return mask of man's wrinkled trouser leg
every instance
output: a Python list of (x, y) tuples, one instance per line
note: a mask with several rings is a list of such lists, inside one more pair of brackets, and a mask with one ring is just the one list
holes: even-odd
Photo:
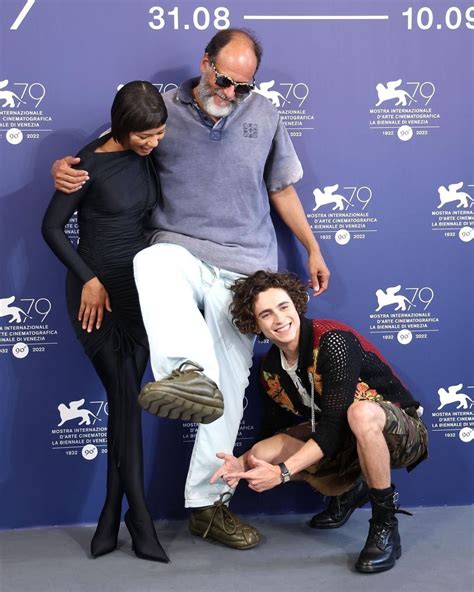
[(224, 398), (224, 415), (213, 423), (199, 426), (191, 458), (185, 489), (185, 507), (198, 507), (210, 505), (225, 491), (229, 489), (224, 483), (209, 484), (209, 479), (221, 463), (215, 456), (217, 452), (232, 452), (243, 413), (243, 399), (252, 360), (254, 336), (241, 335), (232, 323), (229, 311), (232, 296), (228, 286), (241, 275), (211, 266), (196, 258), (181, 246), (163, 243), (150, 247), (138, 253), (134, 260), (135, 278), (140, 299), (141, 310), (149, 341), (151, 365), (155, 379), (159, 380), (169, 375), (183, 361), (190, 360), (202, 366), (206, 375), (218, 384)]

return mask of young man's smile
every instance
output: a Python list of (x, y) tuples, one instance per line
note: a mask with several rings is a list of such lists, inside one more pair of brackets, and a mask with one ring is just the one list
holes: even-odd
[(259, 329), (264, 335), (279, 347), (284, 350), (288, 350), (295, 351), (298, 347), (300, 328), (300, 319), (293, 302), (288, 294), (285, 290), (278, 288), (271, 288), (263, 292), (260, 292), (255, 300), (254, 309), (255, 318)]

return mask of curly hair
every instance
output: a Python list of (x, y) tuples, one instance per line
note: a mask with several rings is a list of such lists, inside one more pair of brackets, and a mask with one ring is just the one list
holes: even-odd
[(260, 332), (254, 314), (254, 305), (257, 297), (260, 293), (272, 288), (278, 288), (284, 290), (290, 297), (299, 315), (303, 314), (307, 311), (308, 295), (306, 288), (295, 274), (291, 273), (278, 273), (261, 270), (248, 277), (239, 279), (230, 287), (233, 294), (233, 300), (230, 306), (230, 310), (234, 324), (241, 333), (246, 334), (255, 334)]

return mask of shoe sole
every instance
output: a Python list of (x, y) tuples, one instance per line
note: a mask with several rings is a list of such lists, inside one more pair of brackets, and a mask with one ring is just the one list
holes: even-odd
[(238, 545), (230, 544), (228, 540), (222, 539), (209, 532), (206, 537), (203, 536), (206, 529), (208, 525), (207, 523), (200, 528), (195, 526), (190, 523), (189, 528), (190, 532), (194, 535), (204, 539), (210, 539), (218, 542), (230, 548), (238, 550), (245, 550), (253, 548), (259, 544), (260, 539), (255, 542), (242, 545)]
[(177, 419), (199, 423), (208, 424), (213, 422), (223, 415), (223, 401), (210, 399), (206, 400), (205, 404), (199, 401), (200, 396), (193, 396), (194, 400), (180, 396), (168, 393), (157, 392), (153, 387), (153, 382), (149, 385), (145, 385), (138, 397), (138, 402), (143, 409), (153, 414), (164, 418)]
[(399, 546), (396, 553), (395, 560), (393, 564), (378, 566), (363, 566), (355, 565), (356, 570), (362, 573), (378, 573), (389, 570), (395, 566), (396, 561), (401, 557), (402, 551), (401, 545)]

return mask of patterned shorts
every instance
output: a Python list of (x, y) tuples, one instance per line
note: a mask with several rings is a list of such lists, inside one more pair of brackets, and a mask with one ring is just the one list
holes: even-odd
[[(389, 450), (392, 468), (405, 468), (409, 470), (428, 456), (428, 434), (427, 429), (413, 408), (404, 410), (387, 401), (373, 402), (382, 408), (386, 416), (386, 420), (383, 432)], [(339, 495), (350, 489), (361, 474), (355, 438), (350, 430), (343, 447), (333, 459), (324, 458), (318, 463), (301, 472), (301, 476), (315, 489), (326, 495), (332, 496)], [(309, 421), (286, 429), (285, 434), (306, 442), (311, 436), (311, 426)]]
[(426, 458), (428, 453), (428, 432), (426, 427), (416, 413), (413, 407), (406, 410), (401, 409), (390, 402), (384, 401), (377, 403), (384, 411), (386, 415), (386, 422), (384, 428), (384, 436), (389, 449), (392, 468), (408, 468)]

